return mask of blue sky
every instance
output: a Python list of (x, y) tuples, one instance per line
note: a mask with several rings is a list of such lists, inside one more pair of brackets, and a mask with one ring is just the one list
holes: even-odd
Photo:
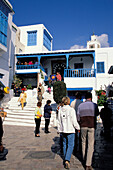
[(15, 12), (14, 16), (13, 21), (17, 26), (22, 26), (36, 24), (44, 24), (45, 26), (53, 36), (53, 50), (66, 50), (72, 48), (85, 48), (87, 44), (87, 41), (90, 40), (90, 37), (93, 33), (93, 31), (101, 43), (103, 48), (104, 47), (113, 46), (113, 0), (25, 0), (9, 0), (9, 1), (12, 5)]

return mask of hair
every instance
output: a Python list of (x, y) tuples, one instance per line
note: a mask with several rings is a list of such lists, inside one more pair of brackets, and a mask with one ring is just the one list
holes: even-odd
[(47, 102), (47, 105), (51, 103), (51, 100), (47, 100), (46, 104)]
[(87, 92), (86, 95), (86, 99), (91, 98), (92, 100), (92, 93), (91, 92)]
[(62, 100), (61, 106), (62, 106), (70, 104), (70, 98), (66, 96), (67, 97), (63, 97)]
[(76, 92), (75, 95), (75, 97), (80, 99), (81, 97), (81, 93), (80, 92)]
[(39, 101), (37, 104), (38, 107), (41, 107), (42, 105), (41, 101), (40, 103)]

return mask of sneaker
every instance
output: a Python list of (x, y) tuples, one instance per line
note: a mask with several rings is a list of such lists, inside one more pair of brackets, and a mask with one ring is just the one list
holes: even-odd
[(70, 164), (67, 160), (65, 163), (65, 169), (70, 169)]

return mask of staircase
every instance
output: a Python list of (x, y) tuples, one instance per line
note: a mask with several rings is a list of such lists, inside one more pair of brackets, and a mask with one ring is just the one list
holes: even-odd
[[(27, 126), (35, 127), (34, 112), (37, 105), (38, 100), (37, 99), (37, 94), (34, 92), (32, 91), (30, 92), (35, 95), (31, 96), (33, 95), (27, 95), (27, 103), (23, 110), (22, 110), (19, 101), (18, 103), (18, 98), (20, 97), (13, 97), (8, 103), (4, 110), (5, 111), (7, 112), (7, 117), (5, 118), (4, 125), (8, 125)], [(53, 110), (52, 113), (50, 121), (50, 127), (56, 125), (56, 106), (57, 106), (53, 99), (53, 90), (51, 90), (51, 94), (50, 95), (47, 91), (47, 86), (44, 86), (45, 90), (45, 92), (43, 96), (45, 98), (42, 101), (42, 111), (44, 115), (44, 106), (46, 103), (46, 102), (48, 99), (52, 101), (51, 103), (52, 109)], [(41, 119), (41, 127), (45, 127), (45, 120), (43, 116)], [(28, 92), (27, 90), (26, 94)]]

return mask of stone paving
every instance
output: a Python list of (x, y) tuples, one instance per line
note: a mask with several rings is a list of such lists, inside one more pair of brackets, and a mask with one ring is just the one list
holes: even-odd
[[(4, 125), (4, 134), (3, 141), (4, 145), (8, 150), (8, 155), (6, 156), (6, 160), (2, 161), (0, 161), (0, 170), (62, 170), (64, 169), (62, 157), (60, 154), (59, 136), (57, 132), (56, 128), (52, 127), (50, 129), (51, 133), (47, 134), (44, 133), (44, 129), (42, 127), (41, 129), (40, 138), (35, 137), (34, 134), (34, 127), (30, 127), (14, 126)], [(96, 131), (95, 149), (93, 161), (93, 169), (98, 170), (113, 170), (113, 135), (112, 138), (108, 140), (101, 136), (100, 133), (102, 126), (102, 124), (98, 124), (98, 127)], [(76, 156), (72, 155), (71, 160), (71, 166), (70, 170), (76, 170), (74, 169), (82, 170), (84, 169), (81, 163), (81, 158), (80, 153), (77, 153)]]

